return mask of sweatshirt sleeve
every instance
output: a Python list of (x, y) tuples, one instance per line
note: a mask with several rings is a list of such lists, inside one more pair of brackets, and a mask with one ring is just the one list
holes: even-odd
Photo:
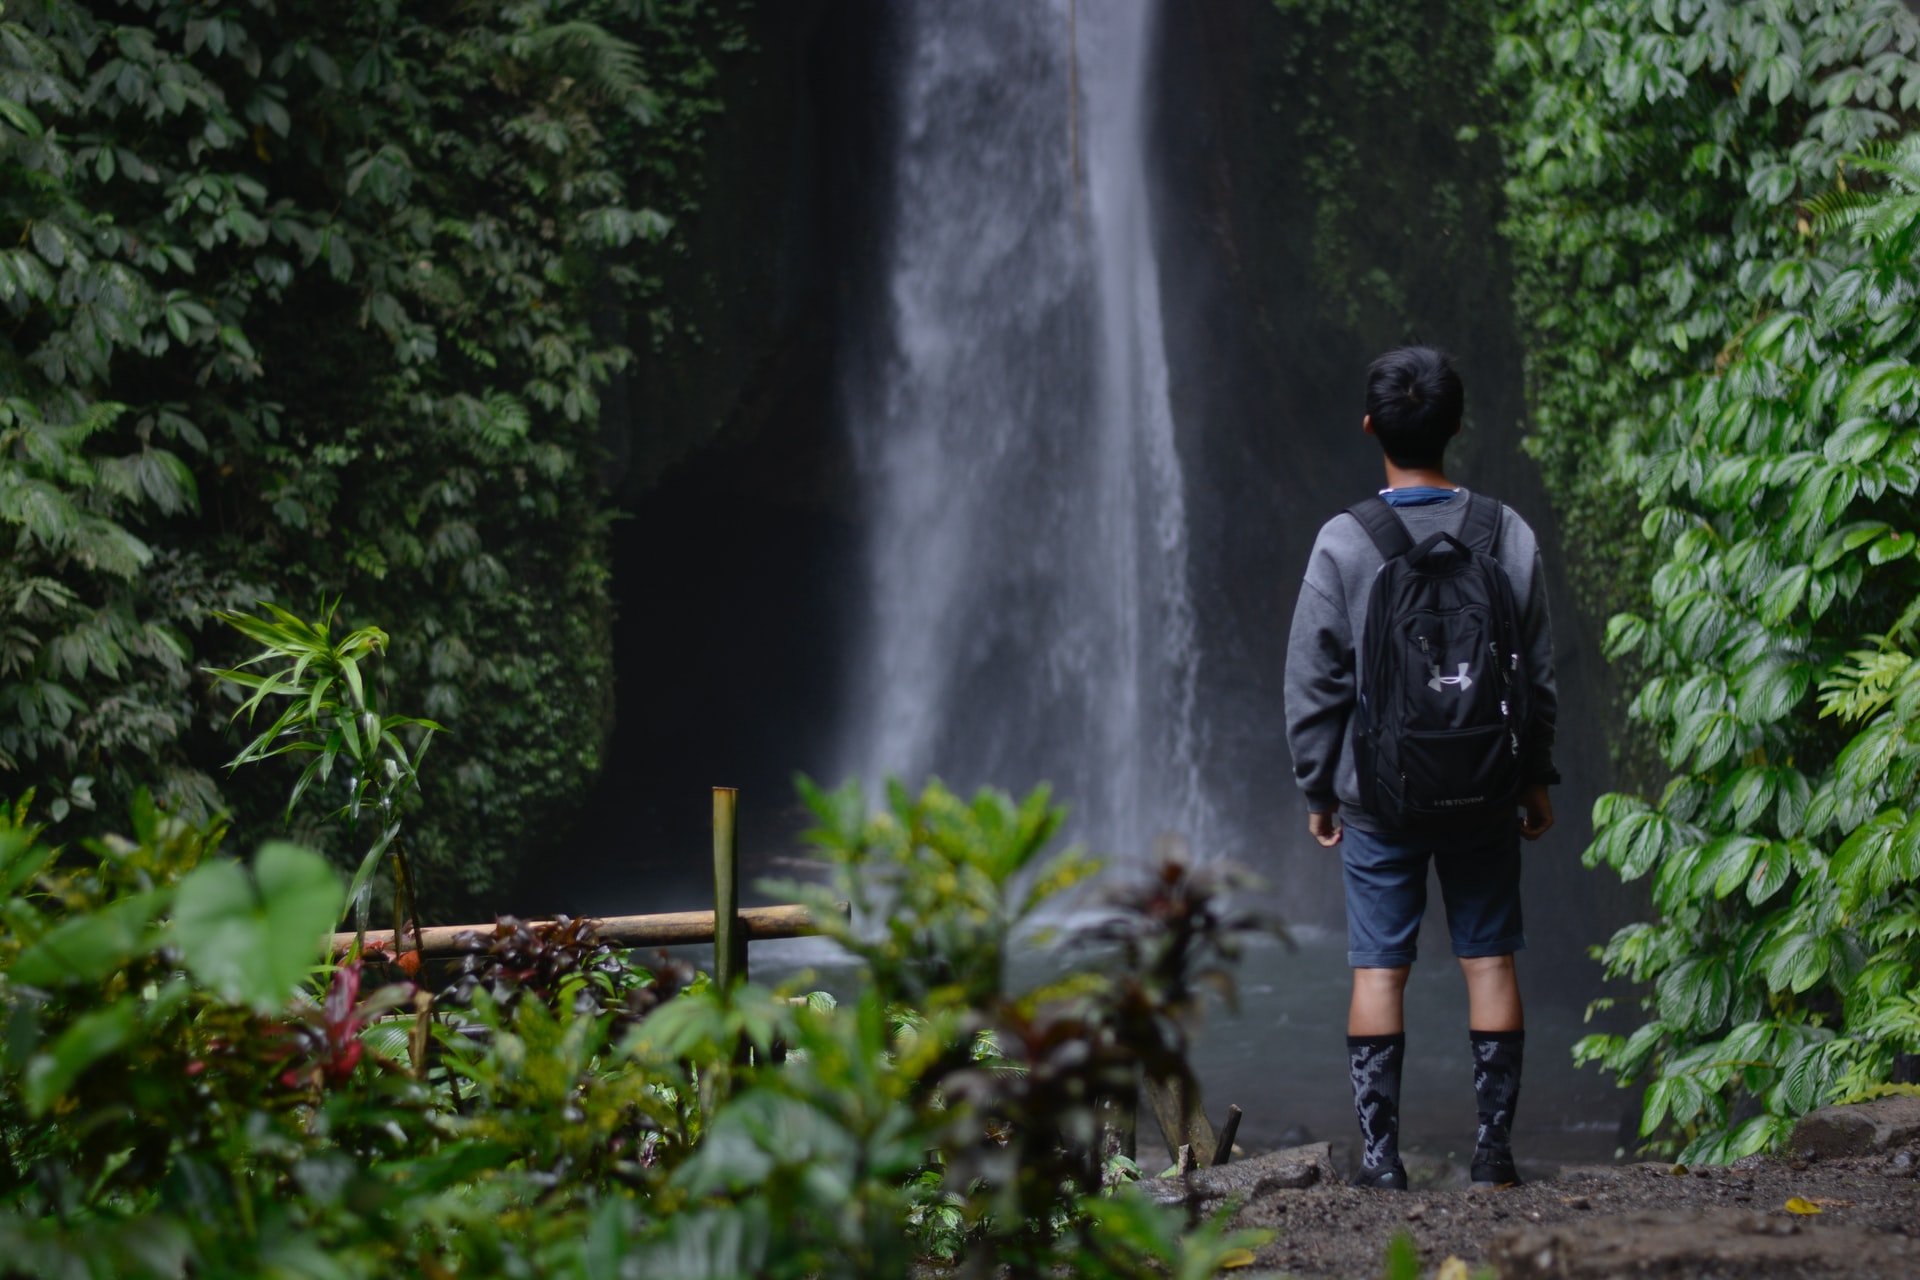
[(1557, 713), (1557, 691), (1550, 617), (1543, 564), (1537, 549), (1532, 560), (1527, 604), (1522, 621), (1523, 638), (1528, 650), (1528, 667), (1532, 683), (1531, 757), (1526, 774), (1526, 782), (1556, 784), (1562, 781), (1553, 761)]
[(1344, 594), (1337, 574), (1315, 572), (1323, 568), (1321, 551), (1317, 546), (1295, 608), (1289, 642), (1284, 685), (1287, 735), (1297, 783), (1304, 792), (1311, 812), (1329, 812), (1336, 808), (1335, 777), (1355, 696), (1354, 646), (1348, 611), (1340, 596)]

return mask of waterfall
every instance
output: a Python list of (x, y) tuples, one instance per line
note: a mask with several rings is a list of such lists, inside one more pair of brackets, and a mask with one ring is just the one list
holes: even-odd
[(987, 782), (1019, 792), (1045, 779), (1072, 808), (1074, 833), (1105, 852), (1137, 853), (1171, 830), (1206, 852), (1218, 837), (1199, 769), (1205, 726), (1195, 699), (1200, 648), (1188, 582), (1186, 504), (1172, 418), (1145, 168), (1144, 127), (1155, 13), (1152, 0), (978, 0), (904, 0), (889, 11), (900, 26), (892, 94), (891, 182), (880, 281), (869, 314), (854, 318), (863, 340), (841, 372), (843, 407), (866, 507), (868, 617), (849, 690), (844, 770), (867, 778), (939, 776), (964, 790)]

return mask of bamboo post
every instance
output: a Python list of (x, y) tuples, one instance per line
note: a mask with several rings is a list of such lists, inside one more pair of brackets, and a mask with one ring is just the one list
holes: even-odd
[(1182, 1146), (1191, 1146), (1196, 1164), (1217, 1148), (1216, 1136), (1204, 1112), (1197, 1081), (1175, 1077), (1156, 1079), (1150, 1076), (1144, 1081), (1145, 1091), (1169, 1152), (1176, 1155)]
[(746, 932), (739, 918), (738, 897), (738, 850), (736, 826), (737, 788), (713, 787), (714, 905), (714, 976), (716, 984), (724, 994), (737, 982), (747, 978)]
[(1231, 1160), (1234, 1141), (1243, 1112), (1237, 1104), (1230, 1104), (1227, 1118), (1220, 1131), (1212, 1162), (1213, 1167), (1223, 1166)]

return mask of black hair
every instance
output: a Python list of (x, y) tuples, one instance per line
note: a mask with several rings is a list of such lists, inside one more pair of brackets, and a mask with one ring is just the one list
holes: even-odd
[(1397, 466), (1408, 468), (1439, 468), (1446, 446), (1461, 425), (1464, 407), (1464, 387), (1448, 353), (1436, 348), (1416, 345), (1393, 349), (1374, 359), (1367, 372), (1366, 409), (1374, 433), (1388, 459)]

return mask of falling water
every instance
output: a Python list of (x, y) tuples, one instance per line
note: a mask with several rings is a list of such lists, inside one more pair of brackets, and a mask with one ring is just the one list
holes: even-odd
[(853, 687), (845, 767), (866, 777), (938, 775), (963, 788), (988, 782), (1017, 790), (1045, 779), (1073, 806), (1078, 834), (1111, 851), (1140, 851), (1166, 830), (1182, 833), (1204, 852), (1217, 837), (1198, 768), (1205, 728), (1195, 704), (1199, 651), (1187, 574), (1187, 519), (1171, 411), (1145, 171), (1144, 122), (1154, 0), (1053, 0), (911, 0), (892, 11), (901, 24), (884, 281), (860, 352), (843, 371), (845, 411), (868, 504), (870, 625)]

